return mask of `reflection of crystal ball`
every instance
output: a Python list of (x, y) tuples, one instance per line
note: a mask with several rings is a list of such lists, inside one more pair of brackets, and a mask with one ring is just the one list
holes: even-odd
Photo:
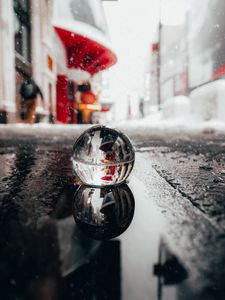
[(94, 186), (104, 186), (118, 184), (124, 182), (130, 174), (134, 164), (135, 154), (133, 146), (127, 136), (117, 130), (98, 125), (86, 130), (78, 139), (74, 144), (72, 157), (73, 167), (77, 175), (83, 183)]
[(128, 228), (133, 218), (135, 204), (133, 195), (127, 184), (117, 186), (97, 188), (82, 185), (75, 196), (73, 212), (75, 220), (79, 228), (88, 236), (94, 239), (102, 240), (106, 239), (110, 239), (120, 235)]

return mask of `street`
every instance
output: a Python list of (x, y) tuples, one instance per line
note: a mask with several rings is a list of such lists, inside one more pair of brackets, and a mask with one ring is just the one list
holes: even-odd
[(48, 0), (44, 1), (24, 0), (0, 0), (0, 226), (0, 300), (225, 300), (225, 107), (225, 23), (224, 18), (225, 2), (221, 0), (175, 1), (83, 0)]
[(76, 212), (71, 211), (74, 196), (80, 183), (73, 173), (71, 162), (72, 147), (76, 139), (87, 126), (52, 126), (44, 127), (16, 126), (3, 127), (0, 131), (1, 193), (0, 273), (1, 289), (1, 298), (6, 299), (51, 299), (167, 299), (171, 300), (204, 299), (225, 299), (224, 280), (225, 214), (224, 193), (225, 189), (224, 146), (224, 136), (213, 133), (194, 134), (182, 132), (143, 130), (137, 127), (130, 127), (119, 128), (129, 136), (136, 150), (136, 159), (134, 169), (127, 183), (135, 199), (134, 216), (126, 231), (112, 240), (103, 241), (90, 238), (77, 227), (73, 216)]

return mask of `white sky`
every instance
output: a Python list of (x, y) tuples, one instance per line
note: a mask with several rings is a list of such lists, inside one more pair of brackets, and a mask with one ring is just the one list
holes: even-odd
[[(116, 119), (123, 119), (127, 117), (128, 107), (127, 109), (128, 99), (130, 100), (134, 116), (138, 108), (138, 101), (143, 92), (144, 80), (144, 74), (146, 70), (149, 70), (150, 64), (151, 48), (151, 44), (157, 41), (157, 36), (159, 17), (160, 14), (162, 24), (174, 25), (182, 23), (185, 15), (184, 13), (187, 3), (191, 1), (181, 0), (120, 0), (116, 1), (109, 1), (103, 2), (112, 43), (118, 57), (118, 62), (115, 67), (112, 67), (110, 71), (110, 92), (112, 100), (116, 103)], [(160, 9), (161, 2), (161, 11)]]
[(112, 99), (116, 104), (116, 119), (127, 118), (127, 106), (128, 100), (131, 94), (131, 102), (134, 112), (137, 105), (138, 94), (144, 91), (142, 87), (144, 83), (144, 72), (149, 66), (150, 53), (151, 49), (151, 44), (156, 35), (159, 12), (159, 0), (120, 0), (116, 1), (109, 1), (103, 2), (112, 43), (118, 57), (118, 62), (115, 67), (112, 67), (110, 73), (110, 90)]

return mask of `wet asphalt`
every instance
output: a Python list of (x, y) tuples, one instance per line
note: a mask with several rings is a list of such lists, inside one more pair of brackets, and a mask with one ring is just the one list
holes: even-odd
[(10, 126), (0, 128), (0, 207), (1, 211), (0, 218), (1, 229), (0, 238), (0, 298), (8, 299), (151, 299), (185, 300), (190, 299), (224, 299), (225, 257), (224, 249), (225, 245), (225, 165), (224, 136), (213, 133), (194, 134), (181, 132), (159, 132), (137, 128), (119, 128), (127, 133), (135, 147), (136, 153), (135, 167), (127, 183), (135, 200), (134, 216), (128, 228), (118, 237), (107, 240), (97, 240), (81, 230), (74, 217), (74, 203), (80, 183), (73, 172), (71, 162), (72, 146), (76, 139), (86, 127), (57, 127), (47, 128), (16, 127)]

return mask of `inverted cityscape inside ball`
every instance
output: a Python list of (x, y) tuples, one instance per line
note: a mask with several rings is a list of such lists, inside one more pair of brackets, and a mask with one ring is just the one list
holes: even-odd
[(72, 158), (73, 167), (76, 174), (84, 184), (95, 186), (104, 186), (118, 184), (126, 181), (134, 165), (135, 155), (134, 149), (128, 137), (120, 131), (99, 125), (100, 126), (95, 126), (85, 131), (74, 144)]

